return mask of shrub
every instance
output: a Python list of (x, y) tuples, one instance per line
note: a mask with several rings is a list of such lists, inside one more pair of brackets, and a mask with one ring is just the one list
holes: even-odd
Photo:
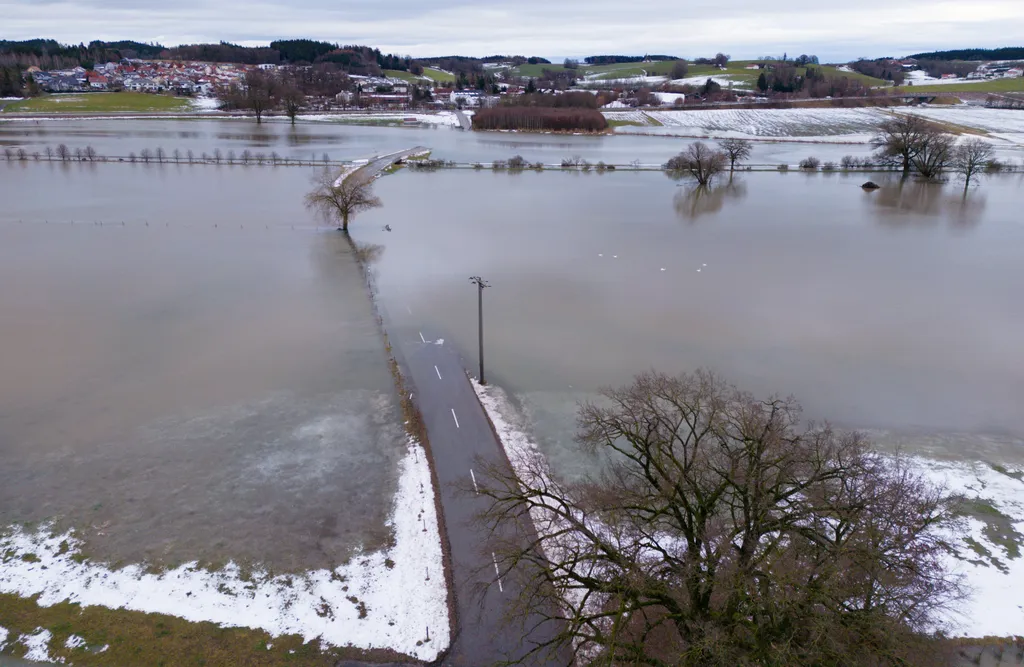
[(859, 166), (859, 160), (853, 156), (847, 155), (842, 158), (840, 163), (843, 169), (850, 169)]
[(836, 171), (837, 167), (836, 163), (830, 161), (826, 161), (822, 167), (823, 171), (827, 171), (829, 172)]
[(988, 173), (998, 173), (1008, 169), (1009, 165), (1005, 165), (1001, 162), (993, 158), (986, 163), (985, 171)]
[(781, 172), (785, 172), (789, 170), (789, 165), (787, 164), (781, 164), (776, 168)]
[(508, 167), (508, 163), (503, 160), (497, 160), (492, 163), (492, 170), (503, 170)]
[(814, 157), (808, 157), (800, 161), (799, 166), (801, 169), (810, 170), (817, 170), (820, 165), (820, 160)]
[(524, 168), (527, 164), (524, 158), (520, 155), (516, 155), (508, 160), (508, 168), (516, 170), (520, 170)]
[(541, 171), (545, 168), (543, 162), (537, 161), (539, 162), (536, 162), (531, 165), (534, 170)]

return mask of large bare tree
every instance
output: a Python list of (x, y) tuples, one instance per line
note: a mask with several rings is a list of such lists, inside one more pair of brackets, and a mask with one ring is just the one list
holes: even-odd
[(965, 189), (969, 187), (972, 177), (987, 167), (993, 157), (993, 150), (991, 144), (981, 139), (973, 138), (965, 141), (955, 148), (953, 153), (952, 164), (954, 170), (965, 178)]
[(552, 479), (538, 454), (513, 457), (515, 473), (491, 466), (480, 491), (491, 503), (481, 517), (493, 527), (491, 541), (506, 593), (516, 590), (513, 616), (561, 628), (533, 645), (531, 653), (573, 654), (586, 665), (714, 666), (737, 665), (937, 665), (939, 648), (927, 635), (942, 610), (961, 596), (960, 580), (947, 569), (944, 538), (954, 520), (941, 493), (917, 476), (899, 458), (872, 453), (859, 435), (800, 423), (800, 408), (790, 399), (756, 399), (706, 372), (674, 377), (652, 372), (638, 376), (630, 386), (604, 391), (600, 404), (582, 404), (578, 416), (578, 440), (584, 451), (605, 453), (610, 463), (601, 475), (566, 485)]
[(258, 125), (262, 122), (263, 114), (273, 106), (276, 98), (277, 84), (273, 78), (266, 76), (261, 70), (252, 70), (246, 73), (243, 81), (244, 89), (241, 97), (240, 104), (245, 107), (252, 110), (256, 117)]
[(949, 134), (936, 131), (927, 133), (920, 139), (917, 150), (912, 160), (913, 166), (923, 177), (931, 179), (936, 178), (949, 166), (953, 158), (956, 144), (955, 137)]
[(306, 102), (305, 96), (295, 85), (287, 85), (281, 92), (280, 97), (286, 114), (289, 118), (292, 125), (294, 125), (298, 114)]
[(879, 148), (879, 158), (885, 161), (894, 161), (901, 165), (904, 173), (908, 174), (915, 158), (920, 151), (924, 140), (938, 131), (935, 126), (919, 116), (910, 114), (898, 114), (880, 125), (876, 134), (872, 140), (872, 144)]
[(727, 160), (726, 153), (714, 150), (702, 142), (695, 142), (689, 146), (687, 150), (672, 158), (665, 165), (666, 170), (672, 175), (688, 175), (692, 177), (701, 185), (709, 185), (713, 178), (724, 170)]
[(305, 196), (305, 205), (333, 224), (340, 223), (339, 230), (348, 233), (349, 220), (361, 212), (382, 206), (381, 200), (373, 194), (372, 182), (357, 172), (339, 180), (329, 168), (325, 167), (314, 180), (314, 189)]
[(749, 140), (736, 138), (729, 138), (719, 142), (720, 147), (725, 153), (729, 161), (730, 173), (734, 171), (736, 162), (741, 162), (749, 158), (752, 152), (752, 145)]

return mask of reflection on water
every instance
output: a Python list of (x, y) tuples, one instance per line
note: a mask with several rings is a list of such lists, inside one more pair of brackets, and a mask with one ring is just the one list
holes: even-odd
[(741, 199), (747, 195), (747, 186), (741, 179), (730, 177), (726, 182), (708, 186), (694, 185), (678, 189), (673, 198), (674, 207), (678, 216), (683, 219), (694, 222), (702, 216), (716, 214), (721, 211), (726, 201), (732, 199)]
[[(488, 376), (519, 398), (543, 448), (558, 470), (569, 475), (583, 464), (567, 446), (573, 430), (575, 401), (590, 398), (600, 386), (626, 382), (635, 372), (653, 367), (670, 373), (708, 366), (757, 394), (792, 393), (804, 402), (807, 417), (892, 433), (957, 434), (960, 439), (996, 434), (1024, 444), (1024, 355), (1024, 309), (1019, 308), (1024, 269), (1018, 250), (1024, 243), (1016, 178), (991, 178), (969, 192), (966, 206), (974, 226), (921, 225), (919, 233), (905, 234), (888, 222), (894, 214), (861, 191), (862, 176), (808, 177), (801, 174), (748, 174), (699, 194), (681, 194), (682, 212), (664, 205), (680, 189), (657, 173), (617, 173), (586, 178), (562, 172), (524, 173), (515, 178), (489, 172), (443, 171), (431, 173), (401, 172), (378, 182), (377, 193), (388, 206), (362, 215), (352, 233), (361, 241), (387, 245), (378, 266), (380, 291), (390, 314), (413, 341), (424, 326), (458, 346), (471, 369), (476, 362), (476, 299), (465, 278), (481, 274), (493, 285), (486, 295)], [(950, 188), (931, 213), (905, 213), (909, 217), (946, 220), (958, 210), (963, 190)], [(459, 193), (442, 212), (425, 211), (422, 204), (441, 193)], [(702, 224), (679, 225), (679, 214), (699, 216)], [(493, 206), (493, 202), (530, 202), (528, 215), (520, 206)], [(878, 178), (885, 189), (899, 187), (895, 177)], [(971, 209), (977, 195), (984, 196), (986, 205)]]
[(364, 282), (347, 239), (333, 231), (317, 233), (302, 205), (309, 170), (80, 163), (0, 167), (4, 204), (0, 216), (0, 448), (0, 525), (53, 518), (82, 530), (90, 554), (118, 561), (260, 560), (279, 570), (326, 566), (344, 559), (360, 544), (372, 548), (388, 539), (387, 518), (404, 440), (398, 405)]
[(878, 208), (882, 216), (881, 221), (886, 224), (901, 226), (908, 225), (933, 225), (943, 219), (959, 225), (972, 225), (981, 220), (986, 204), (987, 195), (979, 187), (965, 188), (938, 181), (900, 177), (885, 185), (878, 190), (864, 192)]

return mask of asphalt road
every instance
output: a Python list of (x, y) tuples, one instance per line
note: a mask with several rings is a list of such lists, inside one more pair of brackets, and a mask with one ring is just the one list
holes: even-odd
[(472, 124), (470, 120), (462, 110), (458, 110), (455, 112), (460, 124), (461, 129), (466, 130), (472, 130)]
[[(520, 625), (508, 623), (505, 614), (517, 592), (511, 582), (498, 581), (493, 555), (486, 547), (487, 528), (473, 521), (476, 514), (488, 506), (486, 499), (463, 490), (472, 487), (477, 472), (472, 469), (478, 460), (507, 465), (499, 444), (469, 381), (459, 354), (450, 344), (440, 343), (440, 332), (423, 331), (400, 331), (402, 349), (415, 392), (415, 398), (425, 421), (440, 485), (439, 491), (451, 552), (458, 624), (449, 656), (442, 664), (453, 666), (484, 666), (502, 660), (521, 658), (533, 645), (529, 642), (551, 632), (551, 628), (538, 628), (532, 637), (523, 638)], [(525, 664), (536, 665), (554, 664), (539, 659)], [(491, 583), (481, 598), (481, 582)]]

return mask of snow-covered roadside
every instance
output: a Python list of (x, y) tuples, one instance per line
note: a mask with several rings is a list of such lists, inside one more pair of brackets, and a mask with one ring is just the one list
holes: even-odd
[(115, 571), (107, 565), (75, 560), (81, 543), (71, 532), (57, 536), (45, 527), (33, 533), (14, 526), (0, 541), (0, 591), (27, 597), (39, 595), (38, 604), (48, 606), (67, 600), (87, 606), (99, 606), (173, 615), (192, 622), (209, 621), (227, 627), (259, 628), (275, 636), (294, 634), (332, 646), (351, 646), (364, 649), (385, 648), (430, 662), (450, 644), (447, 594), (433, 488), (425, 452), (419, 444), (411, 441), (400, 464), (400, 479), (389, 523), (395, 533), (395, 546), (385, 551), (358, 554), (335, 570), (317, 570), (298, 575), (271, 577), (261, 571), (246, 580), (233, 562), (217, 573), (199, 569), (194, 562), (161, 574), (149, 574), (136, 564)]
[[(987, 524), (971, 517), (968, 521), (971, 534), (951, 536), (962, 559), (949, 556), (951, 569), (965, 575), (972, 594), (948, 620), (958, 633), (968, 637), (1001, 636), (1019, 636), (1024, 634), (1024, 558), (1019, 554), (1014, 558), (1012, 549), (992, 541), (986, 531)], [(1013, 470), (1001, 472), (983, 463), (938, 461), (915, 456), (912, 463), (930, 480), (945, 487), (948, 492), (962, 494), (969, 499), (980, 501), (996, 509), (1009, 518), (1015, 531), (1024, 535), (1024, 475), (1017, 479)], [(492, 385), (484, 387), (474, 381), (473, 386), (498, 435), (513, 468), (520, 474), (533, 474), (533, 470), (543, 469), (543, 455), (524, 427), (515, 425), (518, 420), (515, 410), (502, 390)], [(989, 553), (987, 560), (979, 557), (979, 551)], [(977, 547), (972, 548), (971, 539)]]

